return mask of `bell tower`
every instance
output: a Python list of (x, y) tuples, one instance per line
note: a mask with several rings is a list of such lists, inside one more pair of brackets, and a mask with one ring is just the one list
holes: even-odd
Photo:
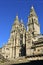
[(40, 34), (40, 26), (38, 22), (38, 18), (36, 14), (33, 6), (32, 6), (30, 10), (30, 14), (28, 18), (28, 24), (27, 28), (28, 26), (28, 31), (29, 31), (34, 35)]

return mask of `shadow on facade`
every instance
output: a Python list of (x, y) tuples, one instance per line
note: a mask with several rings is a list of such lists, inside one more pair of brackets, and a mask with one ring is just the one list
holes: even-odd
[(21, 56), (25, 56), (26, 54), (26, 50), (25, 45), (22, 45), (21, 52)]
[(11, 64), (14, 65), (24, 65), (22, 64), (27, 65), (43, 65), (43, 60), (38, 60), (36, 61), (32, 61), (27, 63), (15, 64)]

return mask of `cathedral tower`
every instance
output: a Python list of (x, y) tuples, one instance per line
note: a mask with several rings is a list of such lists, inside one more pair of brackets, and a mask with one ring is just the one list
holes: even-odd
[(40, 27), (38, 22), (38, 18), (33, 7), (33, 5), (30, 10), (30, 14), (28, 18), (28, 31), (29, 31), (34, 35), (40, 34)]

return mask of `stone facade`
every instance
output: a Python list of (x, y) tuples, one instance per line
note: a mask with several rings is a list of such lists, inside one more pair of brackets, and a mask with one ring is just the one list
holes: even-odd
[(7, 44), (2, 47), (2, 55), (6, 58), (11, 60), (12, 59), (13, 59), (25, 56), (31, 56), (38, 55), (42, 55), (43, 54), (42, 50), (43, 52), (43, 35), (41, 34), (40, 33), (40, 26), (38, 20), (38, 18), (33, 7), (33, 5), (30, 10), (30, 14), (28, 18), (27, 31), (24, 25), (22, 19), (20, 22), (17, 15), (16, 18), (12, 27), (10, 37), (8, 40)]

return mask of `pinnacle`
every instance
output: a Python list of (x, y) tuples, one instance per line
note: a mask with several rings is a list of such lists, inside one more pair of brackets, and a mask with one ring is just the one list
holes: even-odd
[(18, 15), (16, 15), (16, 19), (18, 20)]
[(21, 23), (23, 23), (23, 20), (21, 18)]
[(18, 24), (19, 23), (19, 19), (17, 14), (16, 17), (14, 21), (14, 25), (15, 23)]
[(32, 6), (30, 10), (30, 15), (36, 16), (37, 17), (36, 13), (33, 6)]
[(33, 5), (31, 8), (32, 9), (34, 9)]
[(31, 8), (31, 11), (35, 11), (33, 5)]

